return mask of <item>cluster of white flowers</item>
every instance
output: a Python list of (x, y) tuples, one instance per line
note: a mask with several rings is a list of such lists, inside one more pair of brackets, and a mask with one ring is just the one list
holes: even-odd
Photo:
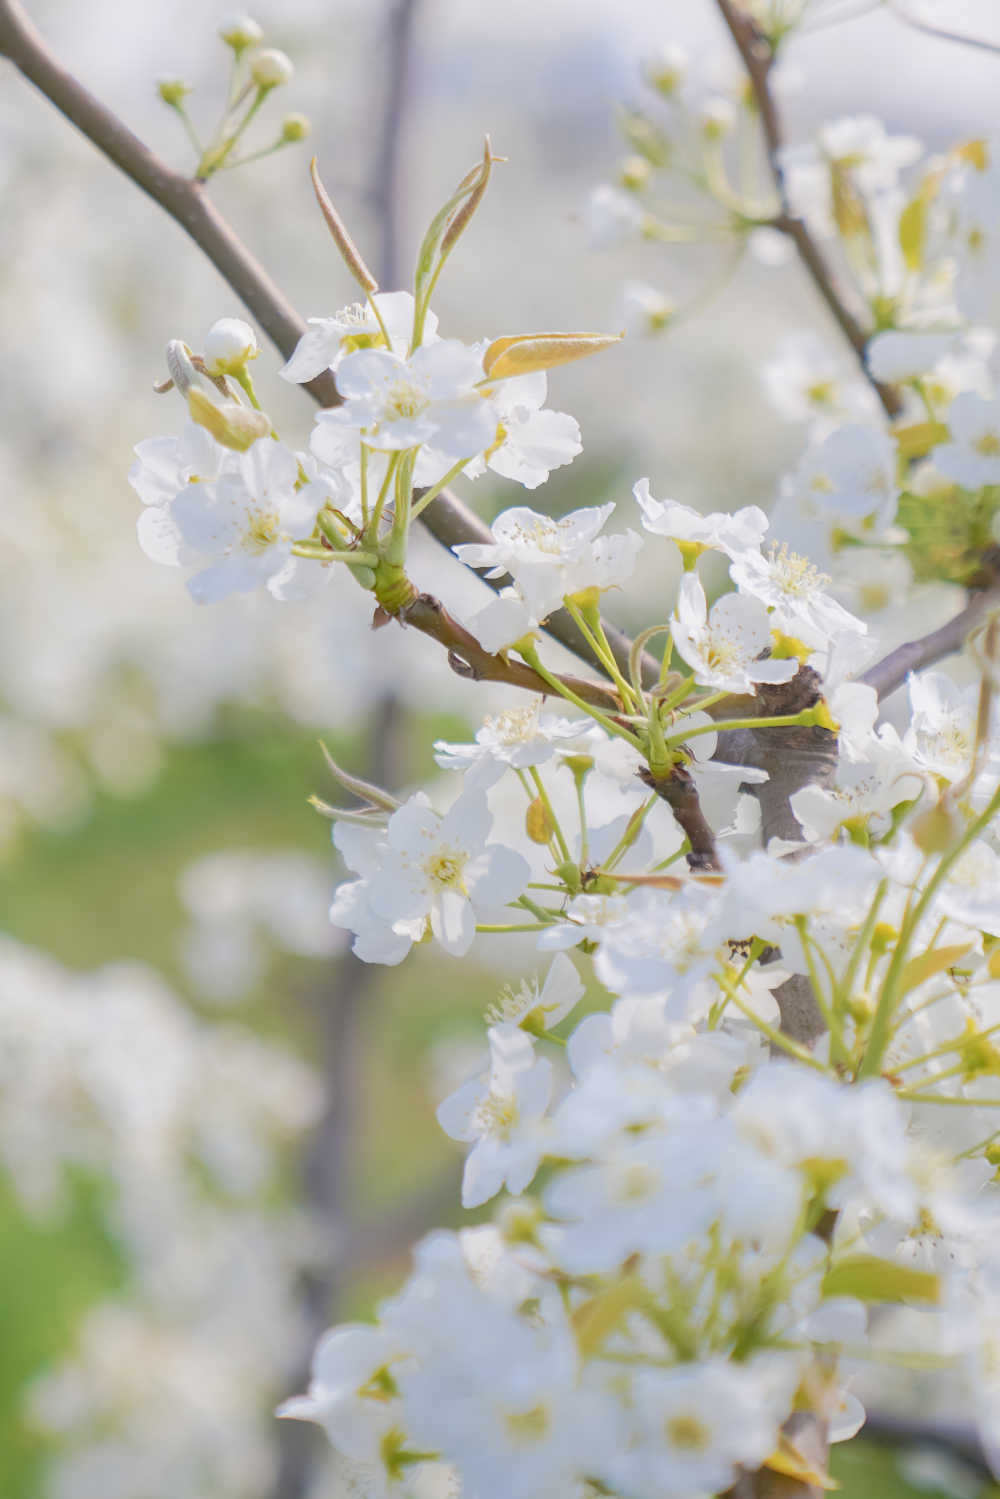
[[(567, 719), (531, 707), (490, 716), (470, 743), (438, 743), (437, 764), (465, 781), (444, 811), (421, 789), (402, 799), (340, 773), (362, 808), (331, 808), (334, 844), (350, 871), (329, 912), (364, 962), (397, 965), (428, 938), (456, 958), (513, 935), (554, 956), (545, 976), (505, 990), (487, 1016), (487, 1048), (473, 1075), (440, 1104), (441, 1128), (467, 1146), (462, 1202), (476, 1208), (505, 1192), (492, 1225), (424, 1239), (411, 1278), (371, 1325), (334, 1328), (317, 1348), (311, 1387), (280, 1412), (323, 1425), (354, 1483), (373, 1495), (412, 1495), (427, 1480), (487, 1499), (522, 1499), (589, 1488), (634, 1499), (718, 1493), (761, 1465), (814, 1485), (830, 1480), (789, 1431), (790, 1416), (809, 1414), (836, 1440), (854, 1434), (864, 1417), (837, 1367), (930, 1350), (960, 1378), (990, 1460), (1000, 1451), (997, 1138), (1000, 1133), (1000, 754), (995, 716), (996, 622), (976, 644), (982, 682), (966, 693), (936, 670), (910, 677), (908, 703), (888, 722), (860, 672), (893, 641), (878, 608), (915, 580), (967, 583), (1000, 535), (1000, 411), (982, 331), (982, 250), (995, 232), (993, 147), (979, 142), (927, 163), (919, 143), (866, 117), (828, 123), (812, 143), (781, 151), (771, 188), (734, 189), (726, 138), (755, 124), (743, 85), (692, 103), (680, 54), (668, 51), (646, 71), (655, 106), (632, 114), (624, 190), (599, 189), (590, 212), (596, 239), (682, 237), (644, 201), (655, 168), (678, 165), (709, 212), (697, 228), (737, 240), (788, 215), (847, 272), (871, 323), (863, 394), (834, 362), (790, 349), (767, 380), (786, 413), (814, 424), (770, 520), (757, 506), (705, 514), (634, 485), (640, 530), (604, 534), (613, 502), (554, 516), (518, 505), (495, 518), (489, 539), (457, 544), (455, 554), (502, 589), (462, 626), (406, 575), (410, 524), (449, 481), (491, 469), (532, 489), (580, 449), (574, 419), (545, 409), (545, 370), (608, 343), (594, 335), (537, 334), (466, 344), (441, 337), (427, 298), (489, 175), (490, 149), (427, 231), (412, 294), (369, 292), (367, 303), (312, 322), (284, 371), (290, 381), (334, 380), (340, 403), (318, 415), (308, 453), (286, 448), (271, 432), (246, 373), (251, 330), (215, 325), (200, 356), (173, 344), (169, 364), (195, 422), (181, 437), (140, 444), (131, 479), (144, 504), (139, 539), (154, 561), (199, 567), (188, 587), (200, 603), (262, 586), (282, 600), (345, 570), (378, 601), (378, 619), (433, 617), (436, 636), (472, 677), (487, 651), (490, 673), (560, 702)], [(632, 578), (642, 551), (680, 580), (629, 650), (610, 640), (597, 606)], [(604, 679), (563, 676), (543, 659), (542, 626), (565, 608)], [(811, 7), (761, 1), (752, 14), (773, 50)], [(571, 950), (590, 961), (593, 1011), (571, 1023), (586, 990)], [(914, 1314), (903, 1330), (882, 1312), (903, 1303)], [(786, 804), (777, 836), (764, 808), (776, 797)], [(356, 250), (337, 241), (362, 286)]]

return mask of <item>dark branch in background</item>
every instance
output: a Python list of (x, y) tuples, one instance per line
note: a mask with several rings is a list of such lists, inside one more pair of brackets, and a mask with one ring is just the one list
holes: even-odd
[(888, 0), (888, 7), (892, 15), (909, 28), (934, 38), (962, 45), (993, 54), (1000, 54), (1000, 45), (980, 37), (947, 29), (910, 14), (898, 0)]
[(864, 673), (859, 680), (875, 689), (881, 700), (903, 685), (909, 673), (932, 665), (951, 654), (961, 651), (969, 635), (991, 611), (1000, 609), (1000, 587), (995, 586), (973, 594), (965, 608), (942, 626), (919, 639), (902, 644)]
[(749, 78), (760, 119), (769, 163), (781, 204), (781, 211), (772, 222), (774, 227), (791, 239), (815, 287), (856, 355), (862, 372), (875, 391), (887, 415), (891, 418), (898, 414), (901, 403), (897, 391), (872, 378), (866, 363), (865, 352), (870, 333), (863, 328), (838, 291), (831, 270), (805, 222), (793, 213), (789, 202), (779, 155), (784, 142), (780, 118), (769, 80), (774, 54), (767, 40), (751, 17), (742, 10), (736, 0), (716, 0), (719, 12), (740, 55)]

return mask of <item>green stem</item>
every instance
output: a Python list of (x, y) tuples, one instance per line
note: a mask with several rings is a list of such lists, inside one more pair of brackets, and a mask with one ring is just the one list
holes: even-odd
[(815, 724), (815, 709), (809, 708), (795, 715), (771, 716), (716, 721), (668, 736), (666, 740), (667, 745), (685, 742), (691, 738), (708, 733), (717, 733), (738, 729), (805, 726)]
[(579, 696), (543, 666), (533, 645), (524, 640), (517, 646), (512, 648), (552, 689), (555, 694), (570, 702), (602, 727), (607, 733), (622, 738), (635, 749), (641, 751), (642, 747), (637, 736), (621, 726)]
[(610, 649), (596, 608), (582, 608), (568, 595), (564, 600), (567, 611), (573, 619), (598, 662), (617, 687), (626, 712), (640, 712), (642, 700), (641, 695), (637, 698), (628, 682), (624, 678)]
[(411, 520), (416, 519), (427, 507), (463, 470), (469, 462), (470, 458), (463, 458), (455, 463), (442, 478), (423, 492), (418, 500), (411, 508)]
[(889, 1039), (890, 1024), (899, 996), (900, 983), (911, 941), (924, 914), (950, 869), (968, 847), (989, 824), (1000, 808), (1000, 788), (988, 803), (982, 814), (970, 824), (956, 846), (941, 858), (934, 872), (905, 922), (888, 968), (873, 1020), (868, 1042), (856, 1075), (859, 1079), (877, 1074), (881, 1067), (882, 1058)]

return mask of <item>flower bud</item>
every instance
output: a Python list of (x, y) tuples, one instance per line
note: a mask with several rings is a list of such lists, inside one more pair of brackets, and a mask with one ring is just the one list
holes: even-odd
[(269, 89), (280, 86), (290, 81), (294, 72), (294, 67), (288, 55), (278, 49), (264, 49), (256, 54), (251, 60), (250, 69), (253, 82), (261, 89)]
[(177, 78), (163, 78), (157, 82), (157, 91), (162, 101), (172, 107), (177, 107), (192, 90), (192, 86)]
[(218, 34), (223, 42), (232, 48), (234, 52), (239, 53), (249, 47), (258, 45), (263, 37), (263, 30), (256, 21), (244, 14), (232, 14), (224, 19), (220, 25)]
[(263, 413), (233, 401), (215, 401), (205, 390), (193, 385), (188, 392), (189, 411), (193, 421), (206, 429), (218, 443), (237, 452), (245, 452), (257, 439), (270, 435), (271, 425), (269, 418)]
[(915, 844), (927, 856), (941, 854), (954, 844), (961, 833), (961, 822), (942, 800), (918, 814), (909, 827)]
[(247, 322), (233, 318), (224, 318), (216, 321), (207, 334), (204, 344), (204, 361), (207, 372), (212, 376), (237, 373), (242, 370), (248, 361), (258, 356), (259, 348), (255, 333)]
[(300, 113), (293, 113), (283, 119), (281, 129), (281, 141), (287, 143), (297, 142), (306, 138), (310, 132), (310, 123), (306, 116)]

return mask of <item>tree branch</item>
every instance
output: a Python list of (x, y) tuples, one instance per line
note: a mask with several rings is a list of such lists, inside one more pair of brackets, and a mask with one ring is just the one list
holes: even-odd
[[(173, 171), (57, 61), (17, 0), (0, 0), (0, 50), (49, 101), (131, 180), (179, 224), (210, 261), (285, 358), (290, 357), (307, 325), (212, 203), (203, 184)], [(420, 517), (427, 528), (445, 548), (460, 543), (491, 543), (490, 528), (449, 491), (443, 491)], [(562, 610), (551, 616), (545, 627), (547, 633), (589, 664), (592, 655), (572, 619)], [(332, 374), (326, 371), (305, 386), (320, 405), (328, 407), (341, 402)], [(617, 663), (627, 672), (630, 642), (620, 631), (606, 630)], [(658, 663), (646, 655), (643, 670), (655, 681)], [(506, 580), (485, 580), (498, 590)]]
[(880, 699), (885, 698), (903, 684), (910, 673), (932, 665), (947, 656), (961, 651), (969, 635), (991, 611), (1000, 609), (1000, 584), (972, 595), (966, 607), (945, 624), (922, 638), (902, 644), (865, 672), (858, 680), (875, 688)]
[(768, 161), (782, 208), (772, 222), (774, 227), (791, 239), (803, 264), (821, 297), (856, 356), (863, 374), (874, 390), (887, 416), (895, 417), (901, 409), (900, 397), (894, 388), (875, 380), (867, 367), (865, 351), (870, 336), (844, 301), (837, 288), (830, 268), (804, 220), (794, 215), (789, 202), (779, 155), (784, 140), (780, 118), (769, 80), (774, 54), (767, 40), (749, 15), (742, 10), (736, 0), (716, 0), (719, 12), (744, 64), (760, 117)]

